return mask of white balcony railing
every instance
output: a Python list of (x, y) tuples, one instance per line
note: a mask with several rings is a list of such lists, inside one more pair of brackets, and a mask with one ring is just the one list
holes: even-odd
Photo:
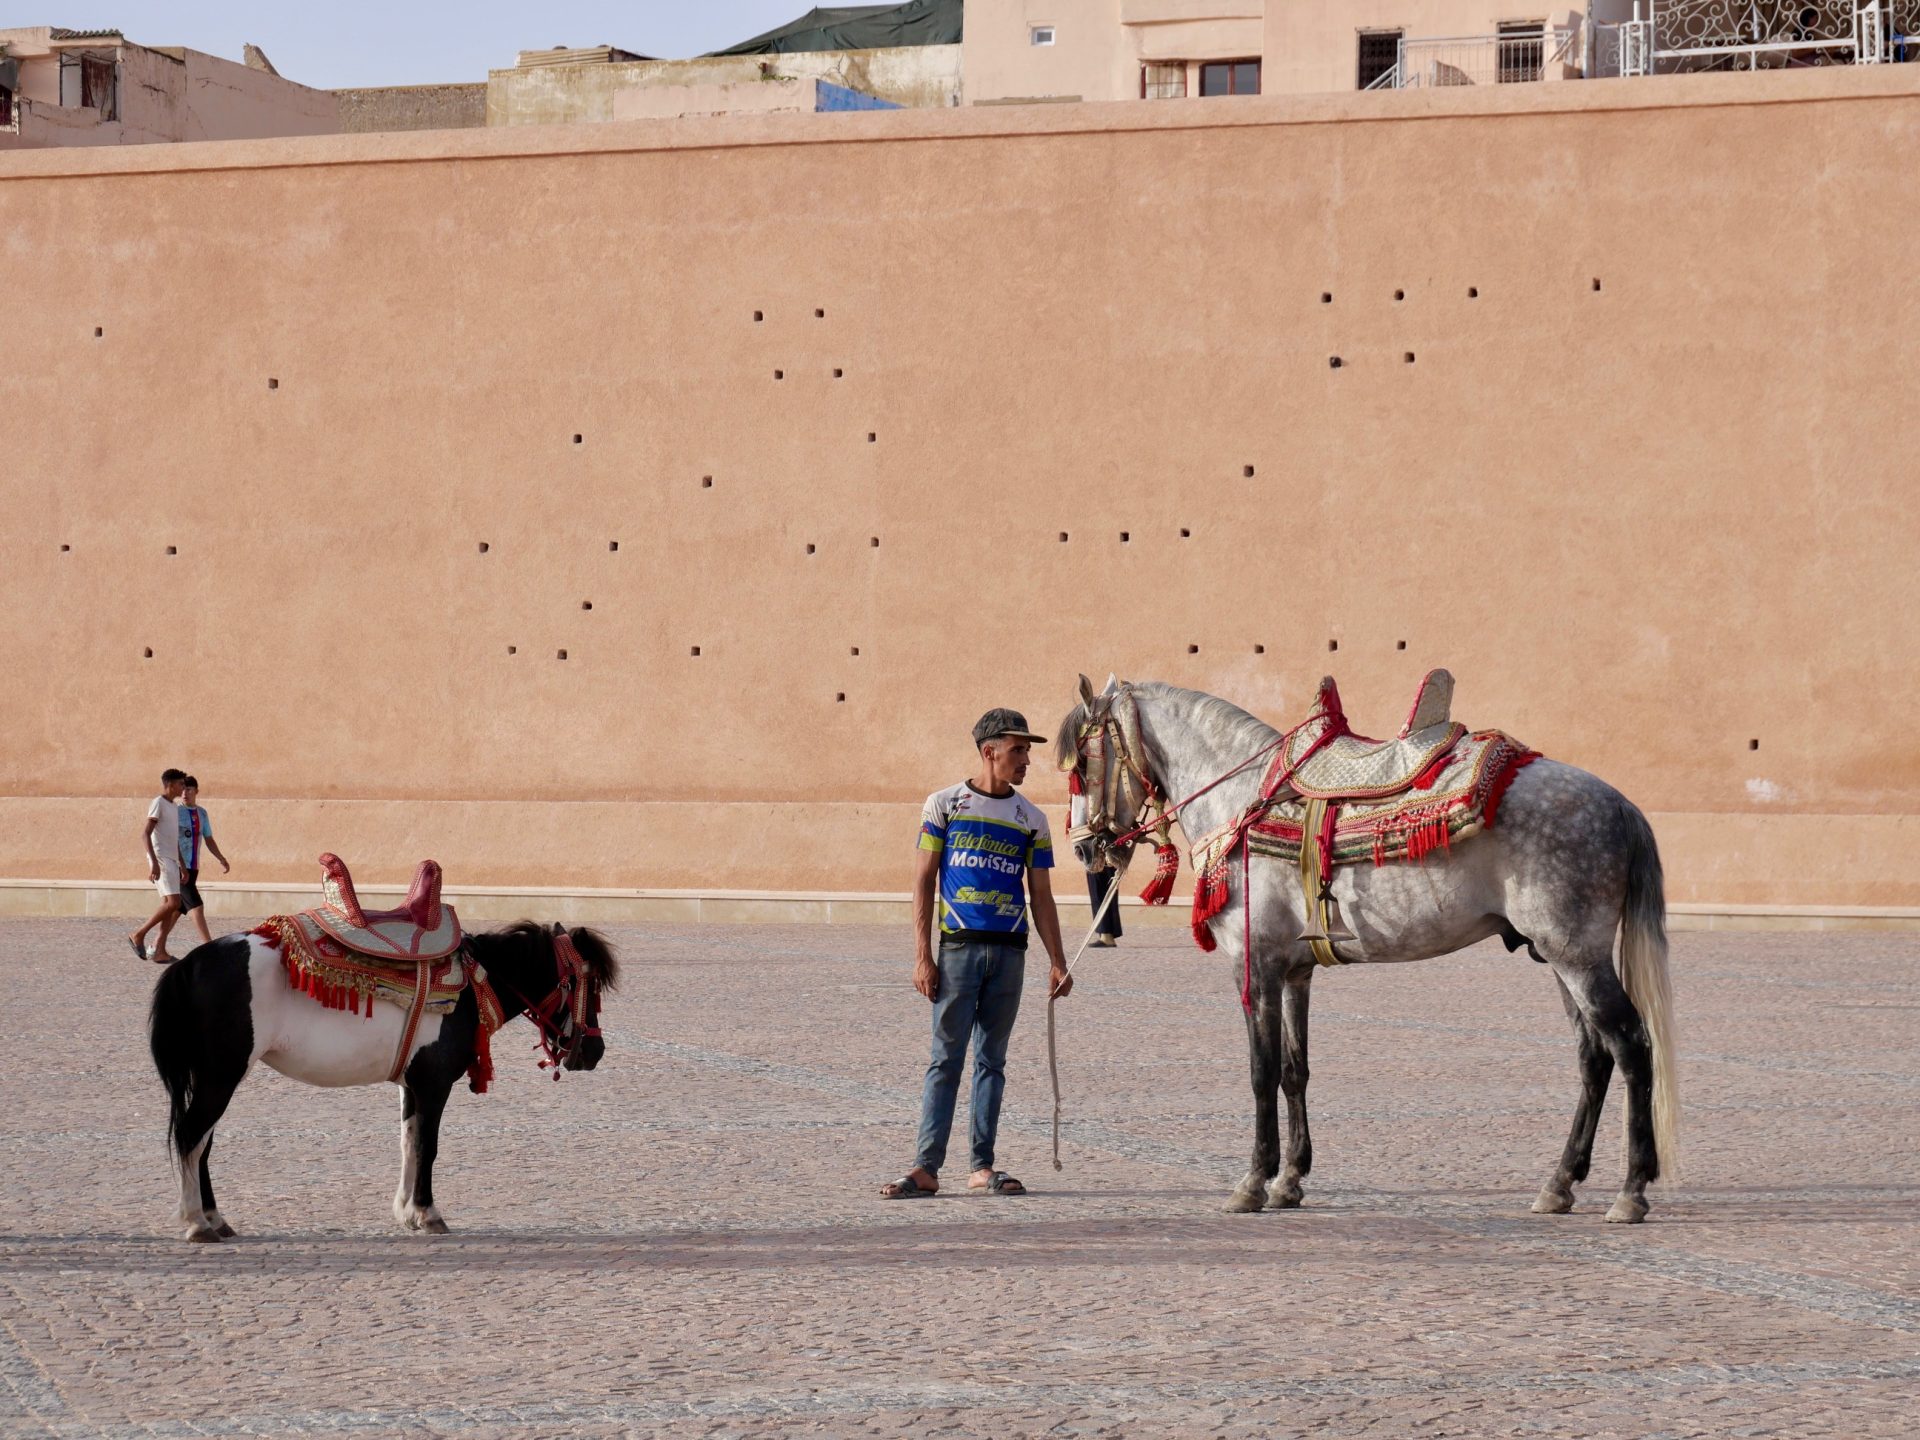
[(1573, 52), (1574, 29), (1568, 26), (1529, 33), (1455, 37), (1425, 37), (1400, 40), (1396, 64), (1366, 88), (1370, 89), (1405, 89), (1536, 82), (1567, 63)]

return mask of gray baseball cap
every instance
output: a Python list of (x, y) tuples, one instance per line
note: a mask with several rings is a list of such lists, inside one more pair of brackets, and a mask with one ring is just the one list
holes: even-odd
[(1023, 739), (1036, 743), (1045, 743), (1047, 738), (1031, 731), (1022, 713), (1006, 708), (995, 708), (985, 713), (973, 727), (972, 736), (977, 747), (995, 739)]

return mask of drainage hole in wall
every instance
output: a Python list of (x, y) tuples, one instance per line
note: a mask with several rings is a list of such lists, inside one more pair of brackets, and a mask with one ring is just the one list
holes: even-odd
[(867, 436), (868, 443), (875, 443), (877, 440), (877, 432), (869, 432)]
[(823, 308), (816, 308), (814, 311), (814, 315), (816, 319), (824, 318), (825, 312)]
[(1600, 278), (1596, 277), (1592, 279), (1591, 286), (1593, 292), (1598, 293), (1602, 291), (1602, 284)]
[(701, 646), (697, 645), (690, 646), (690, 656), (698, 658), (702, 653)]
[(1393, 294), (1393, 299), (1397, 302), (1403, 301), (1405, 297), (1405, 292), (1401, 289), (1396, 289)]
[(616, 540), (609, 540), (608, 547), (609, 552), (617, 552), (619, 549), (619, 542)]
[(713, 478), (710, 474), (702, 477), (701, 484), (703, 488), (712, 488), (713, 484)]
[(1343, 359), (1339, 356), (1329, 356), (1329, 367), (1335, 369), (1341, 368), (1343, 364)]
[(103, 327), (95, 326), (94, 333), (95, 338), (102, 338), (104, 334)]
[(153, 650), (149, 647), (145, 647), (143, 651), (143, 658), (149, 659), (153, 658)]
[(483, 555), (489, 553), (490, 547), (488, 542), (483, 541), (478, 543), (476, 552)]
[(1402, 639), (1396, 642), (1396, 651), (1405, 651), (1407, 647), (1406, 641)]
[(847, 697), (845, 692), (837, 692), (835, 697), (836, 703), (844, 703)]
[(1058, 543), (1069, 543), (1069, 532), (1058, 532)]
[(513, 655), (517, 654), (517, 646), (510, 644), (506, 648), (506, 654)]
[(755, 323), (759, 323), (763, 321), (764, 316), (762, 311), (757, 309), (753, 311), (752, 317)]
[(169, 556), (178, 555), (177, 546), (173, 545), (167, 545), (164, 552)]
[(1749, 751), (1757, 751), (1759, 747), (1759, 742), (1757, 738), (1749, 739), (1748, 745)]
[(565, 648), (557, 650), (557, 659), (564, 661), (568, 658), (568, 652)]
[(71, 549), (70, 544), (62, 543), (59, 548), (61, 553), (69, 553)]
[(781, 368), (774, 371), (774, 380), (779, 381), (784, 379), (784, 372)]
[(1329, 652), (1336, 652), (1338, 649), (1338, 643), (1337, 639), (1329, 639), (1327, 648)]
[(850, 647), (850, 656), (857, 657), (861, 654), (859, 646)]
[(1194, 655), (1199, 653), (1199, 645), (1190, 643), (1187, 648), (1188, 655)]
[(589, 600), (582, 600), (580, 608), (584, 611), (591, 611), (593, 608), (593, 603)]
[(1126, 531), (1122, 531), (1119, 535), (1120, 543), (1130, 543), (1130, 532)]
[(1253, 645), (1253, 651), (1256, 655), (1265, 653), (1265, 649), (1264, 644), (1257, 643)]
[(1477, 287), (1473, 286), (1469, 286), (1467, 292), (1467, 297), (1470, 299), (1478, 298), (1479, 294)]
[(1253, 478), (1255, 474), (1255, 467), (1250, 464), (1243, 466), (1243, 478)]
[(870, 548), (878, 548), (880, 544), (879, 537), (875, 536), (876, 537), (870, 537)]
[(1404, 352), (1403, 357), (1403, 363), (1410, 365), (1415, 363), (1416, 357), (1414, 352)]
[(813, 543), (808, 543), (805, 548), (806, 555), (814, 555), (816, 552), (816, 545)]
[(575, 433), (572, 438), (572, 442), (576, 445), (581, 445), (583, 442), (583, 434)]
[(842, 378), (844, 373), (843, 369), (839, 367), (835, 367), (832, 372), (833, 378), (837, 379)]
[(1189, 528), (1183, 527), (1179, 531), (1180, 538), (1191, 538), (1191, 532)]
[(277, 390), (279, 383), (278, 379), (270, 377), (267, 383), (268, 390)]
[(1333, 299), (1331, 292), (1322, 292), (1320, 298), (1321, 304), (1331, 304)]

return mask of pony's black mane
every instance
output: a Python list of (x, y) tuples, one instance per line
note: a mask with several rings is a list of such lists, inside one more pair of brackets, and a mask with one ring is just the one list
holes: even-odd
[[(593, 927), (578, 926), (569, 928), (568, 933), (587, 970), (589, 977), (603, 994), (617, 989), (619, 972), (617, 956), (609, 941)], [(471, 937), (476, 940), (506, 940), (545, 950), (551, 946), (552, 934), (550, 927), (530, 920), (519, 920), (499, 930), (482, 933)]]

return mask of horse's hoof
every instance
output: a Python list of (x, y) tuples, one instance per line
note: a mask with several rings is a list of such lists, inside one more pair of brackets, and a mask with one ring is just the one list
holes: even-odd
[(1546, 1186), (1540, 1193), (1530, 1207), (1532, 1212), (1538, 1214), (1566, 1214), (1574, 1208), (1574, 1198), (1570, 1190), (1558, 1189), (1552, 1186)]
[(217, 1234), (219, 1238), (223, 1240), (236, 1237), (237, 1233), (231, 1225), (223, 1222), (218, 1229)]
[(423, 1232), (433, 1234), (449, 1234), (449, 1227), (444, 1220), (436, 1216), (423, 1221), (419, 1227)]
[(1605, 1215), (1605, 1219), (1608, 1223), (1631, 1224), (1643, 1223), (1648, 1212), (1648, 1203), (1642, 1199), (1623, 1196), (1616, 1199)]
[(1265, 1200), (1267, 1208), (1274, 1209), (1300, 1208), (1303, 1198), (1303, 1190), (1296, 1185), (1291, 1187), (1277, 1186), (1267, 1189)]
[(1263, 1207), (1263, 1197), (1261, 1192), (1236, 1189), (1230, 1196), (1224, 1208), (1224, 1213), (1258, 1213)]
[(196, 1226), (186, 1230), (185, 1239), (193, 1243), (218, 1243), (222, 1237), (218, 1231), (209, 1226)]

